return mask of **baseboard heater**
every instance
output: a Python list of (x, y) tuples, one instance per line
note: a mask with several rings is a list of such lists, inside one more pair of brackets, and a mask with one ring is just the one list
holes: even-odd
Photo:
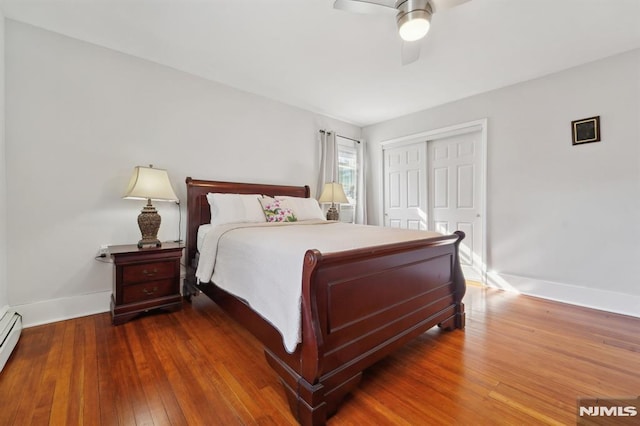
[(16, 312), (8, 309), (0, 318), (0, 372), (1, 372), (10, 356), (18, 341), (22, 330), (22, 316)]

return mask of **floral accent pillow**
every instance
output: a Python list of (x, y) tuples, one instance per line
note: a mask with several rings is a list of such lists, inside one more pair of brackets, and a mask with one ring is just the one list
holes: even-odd
[(296, 222), (297, 220), (292, 209), (286, 206), (286, 200), (279, 200), (269, 197), (264, 197), (259, 199), (263, 209), (267, 222)]

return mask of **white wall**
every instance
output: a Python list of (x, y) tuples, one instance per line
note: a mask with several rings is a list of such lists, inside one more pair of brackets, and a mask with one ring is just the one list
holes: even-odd
[[(369, 213), (371, 223), (381, 223), (381, 141), (488, 117), (488, 267), (496, 273), (494, 282), (527, 293), (640, 316), (640, 136), (640, 49), (559, 73), (413, 114), (365, 128), (362, 135), (370, 144)], [(571, 144), (571, 121), (597, 115), (601, 116), (602, 142), (575, 146)]]
[(7, 308), (8, 302), (7, 269), (7, 211), (6, 188), (7, 183), (6, 178), (5, 130), (4, 85), (5, 78), (4, 51), (4, 41), (5, 37), (4, 24), (4, 16), (0, 10), (0, 314)]
[[(111, 284), (111, 266), (93, 260), (99, 245), (133, 243), (139, 239), (136, 217), (143, 203), (120, 199), (133, 167), (150, 163), (168, 169), (177, 194), (185, 200), (184, 177), (315, 185), (318, 157), (315, 140), (317, 128), (331, 128), (348, 137), (360, 137), (359, 128), (152, 63), (13, 21), (6, 20), (6, 139), (0, 145), (6, 149), (6, 201), (3, 193), (5, 176), (0, 172), (0, 237), (7, 222), (6, 237), (0, 239), (0, 268), (8, 261), (7, 275), (0, 273), (0, 306), (7, 303), (22, 312), (28, 325), (107, 310)], [(488, 267), (521, 291), (582, 304), (605, 308), (640, 315), (640, 244), (640, 224), (640, 50), (400, 118), (364, 129), (370, 147), (369, 208), (370, 222), (379, 224), (381, 141), (472, 120), (488, 117)], [(601, 115), (603, 142), (571, 147), (570, 120)], [(178, 217), (175, 205), (156, 203), (163, 218), (160, 239), (176, 239)]]
[[(22, 310), (26, 324), (34, 324), (108, 309), (112, 274), (111, 265), (93, 260), (100, 245), (135, 243), (140, 238), (136, 218), (144, 203), (120, 199), (134, 166), (151, 164), (167, 169), (178, 196), (185, 201), (185, 177), (282, 184), (311, 185), (314, 194), (318, 170), (317, 130), (328, 127), (348, 137), (359, 137), (361, 130), (357, 127), (205, 80), (153, 63), (13, 21), (6, 21), (7, 136), (9, 281), (8, 298), (10, 304)], [(163, 220), (159, 235), (161, 241), (178, 238), (178, 216), (176, 206), (168, 203), (155, 203)]]

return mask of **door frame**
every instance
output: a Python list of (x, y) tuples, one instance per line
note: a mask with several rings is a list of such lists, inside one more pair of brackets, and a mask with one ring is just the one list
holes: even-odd
[[(484, 118), (477, 120), (471, 121), (408, 135), (383, 141), (380, 143), (381, 157), (381, 169), (379, 186), (382, 192), (381, 202), (379, 208), (379, 217), (382, 219), (384, 227), (384, 202), (385, 198), (384, 171), (384, 151), (388, 149), (400, 147), (404, 145), (409, 145), (421, 142), (426, 142), (436, 140), (458, 135), (480, 131), (480, 162), (482, 169), (480, 176), (481, 182), (478, 182), (480, 193), (480, 209), (482, 229), (481, 252), (482, 261), (481, 264), (481, 271), (482, 285), (486, 284), (486, 279), (488, 267), (487, 260), (487, 157), (487, 129), (488, 119)], [(425, 163), (425, 177), (427, 170), (427, 163)]]

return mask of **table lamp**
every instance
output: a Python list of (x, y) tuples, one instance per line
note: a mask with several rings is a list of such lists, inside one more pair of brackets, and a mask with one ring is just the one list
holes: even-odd
[(319, 199), (319, 203), (331, 203), (331, 207), (329, 209), (327, 213), (327, 220), (339, 220), (339, 213), (335, 206), (336, 203), (349, 203), (349, 202), (346, 196), (342, 184), (334, 182), (324, 184), (323, 190)]
[(152, 204), (152, 200), (157, 201), (173, 201), (177, 203), (178, 199), (172, 187), (166, 170), (153, 168), (150, 164), (148, 167), (139, 166), (135, 167), (127, 189), (123, 197), (126, 199), (147, 200), (147, 203), (138, 217), (138, 224), (143, 238), (138, 243), (138, 247), (141, 248), (148, 246), (160, 247), (162, 243), (158, 240), (157, 235), (161, 222), (161, 218)]

